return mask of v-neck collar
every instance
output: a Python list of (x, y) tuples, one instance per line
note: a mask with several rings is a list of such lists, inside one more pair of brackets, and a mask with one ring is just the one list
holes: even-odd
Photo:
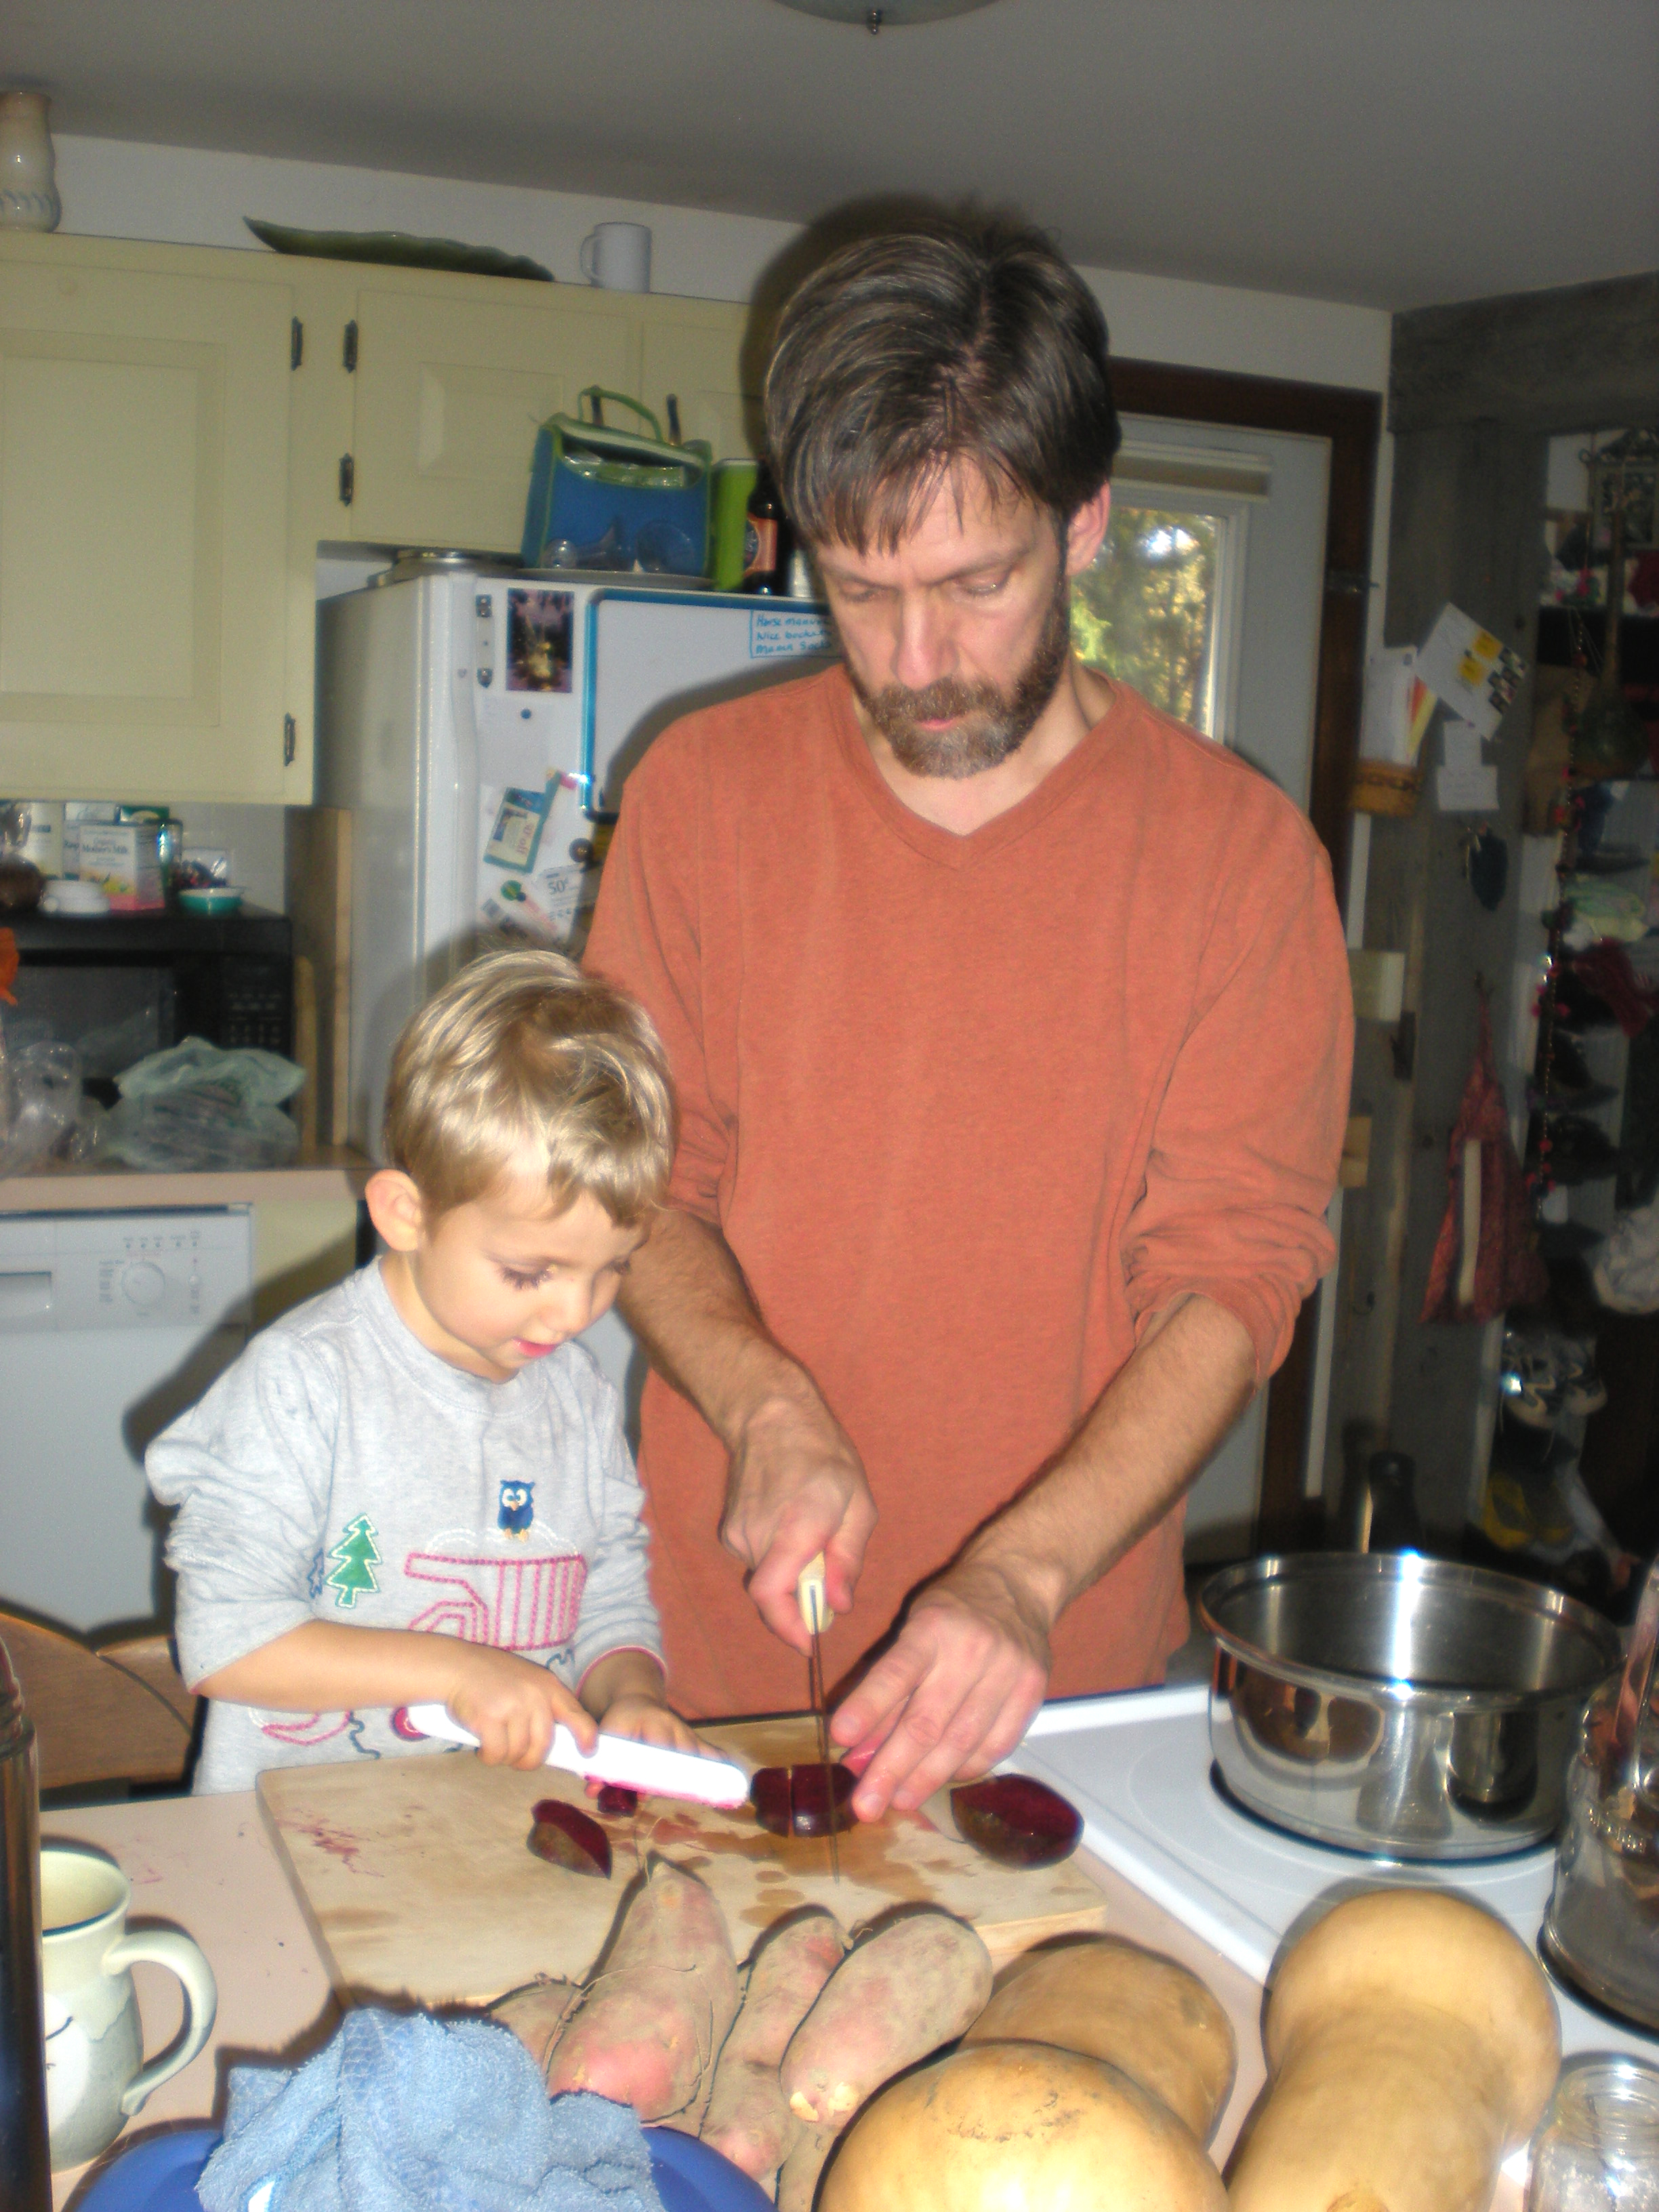
[(1091, 726), (1076, 747), (1013, 805), (969, 833), (957, 833), (932, 822), (908, 807), (883, 777), (859, 723), (853, 690), (844, 669), (838, 669), (827, 701), (840, 750), (856, 785), (884, 826), (921, 857), (942, 867), (960, 871), (981, 864), (1042, 824), (1092, 772), (1103, 750), (1115, 742), (1123, 697), (1122, 687), (1109, 678), (1113, 697), (1105, 714)]

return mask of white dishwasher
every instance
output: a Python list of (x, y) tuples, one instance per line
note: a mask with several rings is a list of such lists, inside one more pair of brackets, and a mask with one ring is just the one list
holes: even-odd
[(142, 1455), (149, 1442), (225, 1370), (247, 1340), (252, 1283), (252, 1212), (246, 1208), (0, 1215), (0, 1605), (33, 1612), (79, 1631), (170, 1621), (173, 1580), (161, 1565), (163, 1518), (144, 1484)]

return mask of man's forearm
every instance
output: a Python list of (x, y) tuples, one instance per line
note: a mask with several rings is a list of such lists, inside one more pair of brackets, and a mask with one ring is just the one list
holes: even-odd
[(1104, 1574), (1176, 1504), (1255, 1394), (1255, 1352), (1249, 1334), (1231, 1311), (1201, 1296), (1190, 1296), (1163, 1314), (1099, 1400), (1073, 1440), (1052, 1465), (965, 1547), (963, 1563), (982, 1563), (1017, 1580), (1051, 1626), (1066, 1606)]
[(816, 1553), (824, 1554), (827, 1603), (839, 1613), (849, 1610), (876, 1511), (859, 1455), (805, 1368), (770, 1336), (732, 1253), (717, 1230), (686, 1213), (671, 1211), (660, 1218), (630, 1267), (622, 1301), (624, 1316), (643, 1340), (655, 1365), (698, 1408), (730, 1455), (720, 1533), (724, 1545), (749, 1569), (749, 1595), (763, 1620), (784, 1641), (805, 1650), (808, 1639), (793, 1594), (800, 1571)]
[(618, 1301), (624, 1317), (645, 1345), (653, 1364), (697, 1408), (730, 1451), (737, 1450), (744, 1425), (770, 1397), (793, 1395), (805, 1380), (802, 1369), (769, 1335), (733, 1254), (719, 1230), (683, 1210), (668, 1209), (657, 1218), (647, 1243), (634, 1256)]

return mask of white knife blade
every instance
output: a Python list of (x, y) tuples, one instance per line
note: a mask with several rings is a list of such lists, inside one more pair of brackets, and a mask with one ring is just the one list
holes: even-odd
[[(647, 1795), (674, 1797), (727, 1808), (748, 1802), (750, 1781), (744, 1769), (727, 1760), (707, 1758), (600, 1732), (592, 1757), (583, 1755), (568, 1728), (557, 1723), (544, 1765)], [(409, 1727), (422, 1735), (476, 1748), (478, 1738), (452, 1717), (441, 1704), (421, 1704), (404, 1709)]]

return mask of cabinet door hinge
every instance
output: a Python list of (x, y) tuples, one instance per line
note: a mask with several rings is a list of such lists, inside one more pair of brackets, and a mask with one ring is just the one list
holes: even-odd
[(304, 335), (301, 319), (296, 316), (291, 319), (290, 345), (290, 370), (298, 370), (302, 364)]
[(348, 322), (344, 327), (343, 350), (343, 364), (346, 372), (352, 373), (356, 370), (358, 356), (358, 325), (354, 319)]
[(352, 503), (355, 491), (355, 463), (353, 456), (349, 453), (340, 459), (338, 495), (341, 503), (349, 506)]
[(291, 714), (285, 714), (283, 720), (283, 763), (285, 767), (293, 766), (297, 752), (297, 730), (295, 718)]

